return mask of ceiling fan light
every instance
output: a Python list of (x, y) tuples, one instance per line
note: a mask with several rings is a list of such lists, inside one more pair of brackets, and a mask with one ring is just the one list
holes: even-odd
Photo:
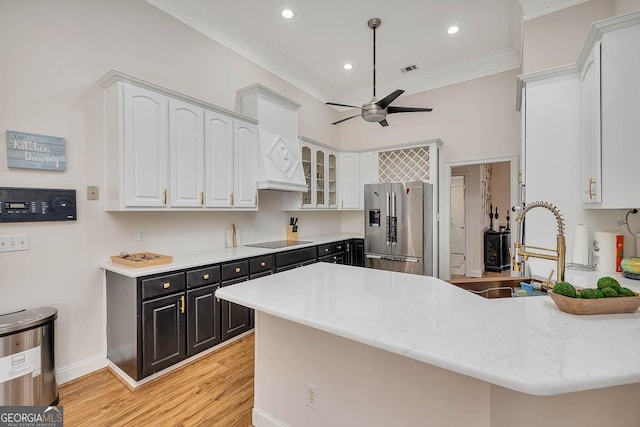
[(351, 70), (353, 68), (352, 64), (348, 63), (345, 63), (343, 67), (346, 70)]
[(386, 118), (386, 114), (375, 113), (367, 114), (363, 113), (363, 119), (368, 122), (373, 122), (377, 123)]
[(290, 9), (284, 9), (281, 14), (285, 19), (289, 19), (293, 18), (294, 14), (294, 12)]
[(458, 32), (459, 31), (459, 27), (454, 25), (455, 26), (451, 26), (447, 31), (448, 34), (451, 35), (452, 35)]

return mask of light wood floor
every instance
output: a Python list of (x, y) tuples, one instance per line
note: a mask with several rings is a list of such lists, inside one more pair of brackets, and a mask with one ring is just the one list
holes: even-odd
[(254, 334), (246, 337), (140, 387), (132, 391), (128, 388), (108, 369), (101, 370), (65, 384), (59, 387), (60, 403), (64, 408), (64, 427), (90, 426), (95, 427), (106, 427), (125, 426), (129, 427), (202, 426), (212, 427), (217, 426), (251, 426), (251, 412), (253, 405), (254, 349)]

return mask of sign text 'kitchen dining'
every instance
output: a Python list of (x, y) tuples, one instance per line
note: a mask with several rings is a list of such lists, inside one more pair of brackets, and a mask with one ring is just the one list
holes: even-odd
[(66, 154), (65, 139), (58, 137), (26, 133), (6, 130), (7, 154), (7, 163), (8, 167), (48, 170), (64, 171), (66, 167)]

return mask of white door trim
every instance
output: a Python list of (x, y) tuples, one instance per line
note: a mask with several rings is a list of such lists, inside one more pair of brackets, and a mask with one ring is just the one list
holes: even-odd
[[(464, 252), (465, 259), (464, 266), (464, 275), (469, 277), (469, 263), (466, 262), (467, 254), (469, 248), (468, 245), (469, 238), (468, 231), (468, 222), (469, 218), (468, 205), (468, 186), (469, 176), (467, 172), (463, 172), (461, 173), (457, 173), (452, 176), (459, 176), (463, 177), (464, 188), (463, 192), (464, 208), (464, 239), (465, 237)], [(448, 212), (450, 213), (449, 218), (451, 218), (451, 210)], [(448, 201), (450, 202), (449, 206), (451, 206), (451, 199)], [(451, 257), (451, 251), (450, 254)]]
[[(510, 162), (510, 167), (511, 183), (510, 187), (511, 201), (511, 206), (518, 205), (521, 203), (519, 199), (519, 185), (518, 181), (519, 165), (519, 156), (503, 157), (461, 161), (444, 162), (440, 191), (441, 198), (440, 205), (442, 210), (440, 216), (440, 243), (439, 245), (441, 254), (450, 254), (450, 229), (451, 225), (450, 216), (450, 197), (447, 192), (451, 185), (451, 169), (454, 167), (491, 163)], [(440, 256), (440, 273), (439, 278), (443, 280), (450, 280), (450, 256)], [(469, 256), (468, 247), (467, 249), (467, 256)], [(510, 218), (513, 222), (514, 217)]]

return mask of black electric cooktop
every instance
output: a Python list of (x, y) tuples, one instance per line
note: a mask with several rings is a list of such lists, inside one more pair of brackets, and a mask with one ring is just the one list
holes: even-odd
[(299, 244), (313, 243), (308, 241), (286, 240), (279, 240), (277, 241), (273, 241), (261, 243), (248, 244), (244, 246), (263, 248), (276, 249), (290, 246), (301, 245)]

